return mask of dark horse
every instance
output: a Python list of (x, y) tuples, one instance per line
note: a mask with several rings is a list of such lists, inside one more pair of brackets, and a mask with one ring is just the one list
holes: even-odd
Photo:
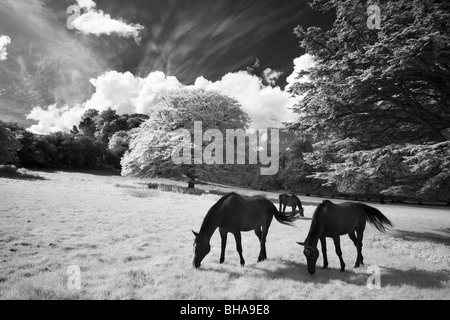
[[(282, 194), (280, 195), (279, 196), (279, 211), (285, 212), (286, 208), (286, 206), (291, 206), (293, 211), (291, 212), (295, 213), (295, 210), (297, 206), (300, 214), (303, 218), (304, 216), (304, 211), (303, 209), (301, 200), (294, 194)], [(283, 205), (283, 209), (282, 211), (282, 207)]]
[(251, 197), (241, 196), (235, 193), (229, 193), (218, 200), (218, 202), (212, 206), (206, 215), (201, 226), (199, 233), (193, 232), (195, 236), (194, 247), (194, 255), (193, 264), (195, 268), (199, 268), (203, 259), (210, 251), (210, 240), (214, 232), (218, 227), (221, 237), (221, 250), (220, 263), (223, 263), (225, 259), (225, 250), (228, 231), (234, 235), (236, 242), (236, 246), (240, 259), (240, 264), (244, 267), (245, 261), (242, 254), (241, 231), (254, 231), (260, 241), (260, 253), (258, 258), (258, 262), (267, 259), (265, 245), (268, 229), (274, 216), (278, 222), (287, 225), (291, 225), (299, 217), (295, 215), (285, 215), (279, 212), (271, 201), (262, 196), (255, 196)]
[(342, 253), (340, 245), (340, 235), (348, 234), (357, 249), (357, 256), (355, 266), (357, 268), (363, 264), (362, 246), (363, 234), (367, 221), (382, 233), (386, 231), (386, 226), (392, 226), (390, 220), (383, 215), (379, 210), (364, 204), (348, 202), (340, 204), (335, 204), (325, 199), (316, 209), (313, 216), (310, 229), (306, 239), (303, 243), (297, 242), (304, 247), (304, 254), (307, 259), (307, 266), (309, 274), (314, 274), (315, 270), (316, 262), (319, 256), (317, 245), (319, 238), (321, 243), (324, 264), (323, 269), (328, 268), (328, 263), (326, 249), (326, 237), (331, 237), (334, 241), (336, 252), (339, 258), (341, 267), (341, 271), (345, 271), (345, 264), (342, 258)]

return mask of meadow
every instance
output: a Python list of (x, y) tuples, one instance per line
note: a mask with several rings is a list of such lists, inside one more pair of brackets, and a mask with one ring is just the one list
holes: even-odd
[[(284, 226), (273, 220), (267, 239), (267, 260), (258, 264), (259, 243), (253, 232), (243, 233), (242, 240), (246, 267), (240, 267), (233, 237), (229, 235), (225, 264), (219, 264), (220, 237), (217, 231), (211, 239), (212, 250), (204, 260), (200, 269), (194, 269), (192, 263), (194, 238), (190, 230), (198, 230), (207, 211), (221, 197), (217, 195), (190, 195), (148, 189), (144, 182), (157, 181), (128, 178), (101, 173), (89, 173), (38, 171), (24, 177), (0, 177), (0, 299), (299, 299), (450, 299), (450, 209), (415, 206), (370, 204), (381, 210), (394, 224), (394, 228), (385, 235), (368, 226), (366, 230), (363, 249), (365, 267), (353, 269), (357, 251), (348, 237), (341, 237), (343, 257), (347, 265), (347, 272), (341, 273), (332, 241), (328, 240), (329, 270), (321, 270), (322, 256), (318, 261), (318, 271), (312, 276), (308, 274), (302, 248), (295, 242), (304, 240), (309, 229), (313, 212), (322, 199), (308, 197), (300, 197), (304, 204), (305, 217), (295, 223), (295, 227)], [(381, 271), (381, 289), (369, 290), (366, 285), (369, 275), (367, 266), (377, 265)], [(69, 266), (79, 266), (81, 273), (81, 289), (68, 289)], [(264, 192), (277, 206), (277, 193)], [(237, 190), (246, 194), (260, 194), (251, 190)]]

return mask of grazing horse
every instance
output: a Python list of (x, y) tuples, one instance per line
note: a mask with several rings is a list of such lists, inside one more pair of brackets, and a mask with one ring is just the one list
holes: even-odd
[(274, 216), (279, 223), (292, 226), (293, 222), (299, 218), (295, 215), (285, 215), (277, 210), (273, 203), (269, 200), (262, 196), (257, 196), (251, 197), (241, 196), (235, 193), (229, 193), (221, 198), (209, 210), (204, 219), (199, 232), (197, 233), (193, 231), (195, 237), (194, 246), (194, 253), (193, 264), (195, 268), (199, 268), (203, 259), (210, 251), (210, 239), (217, 228), (219, 228), (221, 239), (221, 248), (220, 263), (223, 263), (225, 259), (225, 252), (227, 235), (230, 231), (234, 236), (236, 241), (236, 248), (239, 254), (241, 266), (245, 266), (245, 261), (242, 254), (241, 231), (249, 231), (253, 230), (260, 241), (260, 250), (258, 262), (265, 260), (267, 258), (265, 245), (268, 229)]
[[(291, 212), (295, 213), (296, 206), (297, 207), (298, 207), (301, 217), (304, 217), (304, 212), (301, 201), (295, 194), (283, 194), (279, 195), (279, 211), (285, 213), (286, 207), (287, 206), (291, 206), (293, 211)], [(282, 211), (282, 207), (283, 205), (283, 209)]]
[(357, 256), (355, 266), (357, 268), (363, 264), (362, 246), (363, 234), (367, 221), (382, 233), (386, 232), (386, 226), (392, 227), (392, 223), (379, 210), (367, 205), (360, 203), (347, 202), (340, 204), (335, 204), (328, 200), (324, 200), (315, 210), (308, 235), (305, 241), (297, 244), (304, 246), (304, 254), (307, 260), (307, 269), (310, 274), (314, 274), (315, 270), (316, 262), (319, 256), (317, 245), (319, 238), (321, 243), (324, 264), (323, 269), (328, 268), (328, 263), (326, 249), (326, 237), (331, 237), (334, 241), (336, 252), (340, 261), (341, 271), (345, 271), (345, 264), (342, 258), (342, 253), (340, 245), (340, 235), (348, 234), (357, 249)]

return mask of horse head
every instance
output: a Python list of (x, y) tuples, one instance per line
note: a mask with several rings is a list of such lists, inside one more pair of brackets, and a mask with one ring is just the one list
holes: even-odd
[(299, 213), (301, 217), (304, 217), (304, 210), (301, 204), (300, 203), (299, 209)]
[(201, 238), (197, 232), (193, 231), (192, 231), (195, 237), (194, 244), (194, 252), (193, 265), (195, 268), (199, 268), (204, 257), (209, 253), (211, 248), (210, 245), (209, 241), (206, 240)]
[(300, 245), (305, 247), (303, 252), (307, 260), (307, 266), (308, 272), (312, 275), (315, 273), (316, 263), (319, 256), (319, 252), (317, 248), (313, 246), (307, 245), (303, 242), (296, 242)]

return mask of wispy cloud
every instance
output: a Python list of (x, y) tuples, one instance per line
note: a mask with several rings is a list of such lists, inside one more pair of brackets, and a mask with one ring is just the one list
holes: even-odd
[(275, 1), (234, 1), (226, 0), (204, 1), (185, 1), (167, 0), (158, 2), (148, 11), (146, 19), (149, 23), (147, 30), (148, 37), (143, 45), (145, 51), (136, 73), (141, 76), (146, 76), (150, 71), (160, 70), (170, 75), (176, 75), (182, 82), (191, 83), (200, 75), (210, 78), (219, 76), (217, 70), (227, 70), (224, 74), (252, 65), (256, 57), (256, 51), (263, 50), (277, 56), (282, 49), (273, 46), (263, 47), (265, 41), (294, 21), (298, 22), (304, 11), (294, 12), (291, 6), (277, 6)]
[(93, 93), (89, 80), (105, 71), (107, 64), (102, 56), (92, 49), (95, 43), (94, 39), (85, 39), (85, 37), (75, 37), (49, 7), (38, 1), (20, 0), (0, 0), (0, 28), (1, 32), (11, 38), (11, 44), (7, 47), (8, 59), (0, 63), (0, 115), (2, 119), (9, 119), (26, 123), (25, 116), (34, 106), (46, 106), (57, 103), (61, 105), (66, 104), (74, 105), (84, 101)]
[(96, 3), (91, 0), (77, 0), (78, 4), (85, 12), (72, 21), (72, 26), (84, 34), (93, 34), (97, 36), (104, 35), (110, 35), (114, 33), (126, 38), (133, 38), (139, 45), (141, 38), (141, 31), (144, 30), (144, 26), (137, 24), (130, 24), (120, 19), (115, 19), (103, 11), (96, 8)]
[(6, 48), (11, 42), (11, 38), (5, 35), (0, 35), (0, 61), (3, 61), (7, 59), (7, 53)]

